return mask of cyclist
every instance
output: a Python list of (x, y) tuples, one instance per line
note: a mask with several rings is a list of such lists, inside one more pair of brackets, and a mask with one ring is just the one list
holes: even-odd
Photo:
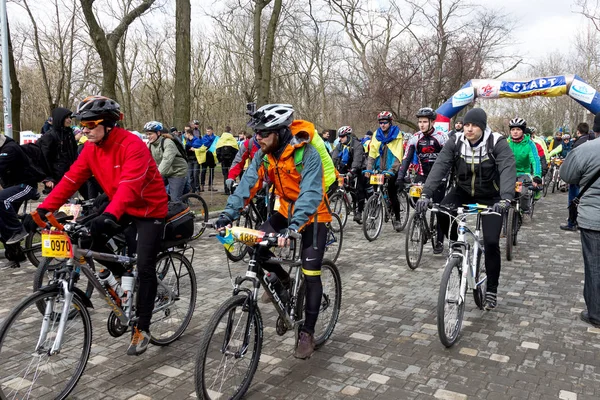
[(356, 210), (354, 210), (354, 221), (360, 224), (366, 196), (365, 180), (362, 171), (365, 167), (366, 154), (360, 141), (353, 133), (351, 126), (343, 126), (338, 129), (337, 134), (339, 141), (332, 154), (332, 158), (335, 166), (339, 172), (348, 174), (348, 180), (356, 179)]
[[(529, 128), (530, 133), (530, 137), (534, 142), (542, 148), (543, 154), (546, 161), (546, 169), (547, 167), (548, 169), (548, 165), (550, 162), (550, 153), (547, 146), (546, 140), (542, 137), (537, 134), (537, 130), (534, 126)], [(543, 172), (543, 177), (547, 174)], [(542, 161), (541, 158), (541, 153), (540, 156), (540, 161)], [(538, 148), (538, 154), (539, 152), (539, 146)], [(543, 165), (541, 169), (544, 169)]]
[(361, 144), (362, 144), (366, 153), (368, 154), (370, 148), (370, 144), (372, 139), (373, 134), (370, 130), (366, 132), (364, 136), (361, 140)]
[(563, 136), (562, 128), (560, 128), (556, 133), (554, 138), (552, 138), (549, 145), (548, 144), (548, 149), (551, 153), (551, 157), (557, 153), (554, 152), (558, 147), (562, 145), (562, 134)]
[[(326, 197), (322, 162), (318, 151), (309, 143), (317, 133), (313, 124), (302, 120), (293, 120), (294, 108), (287, 104), (270, 104), (262, 107), (252, 114), (248, 126), (255, 130), (260, 148), (235, 191), (229, 198), (225, 209), (214, 225), (220, 230), (239, 217), (239, 212), (252, 198), (262, 186), (265, 175), (273, 183), (275, 193), (280, 199), (280, 208), (259, 229), (268, 233), (282, 233), (278, 246), (284, 247), (286, 243), (285, 238), (297, 232), (302, 232), (302, 269), (306, 285), (306, 318), (299, 336), (295, 357), (305, 359), (311, 356), (314, 351), (314, 330), (318, 315), (322, 295), (321, 266), (325, 249), (327, 228), (326, 223), (332, 220), (326, 204)], [(291, 287), (290, 276), (280, 265), (264, 264), (263, 268), (277, 275), (285, 287)], [(304, 146), (302, 171), (298, 172), (294, 159), (294, 152)], [(260, 258), (269, 258), (269, 252), (263, 250), (259, 254)]]
[[(425, 212), (432, 201), (433, 193), (452, 170), (456, 180), (456, 184), (445, 197), (441, 204), (454, 208), (465, 204), (479, 203), (494, 207), (494, 211), (502, 213), (510, 206), (510, 200), (514, 198), (516, 177), (515, 158), (503, 135), (492, 131), (487, 124), (487, 115), (481, 108), (475, 108), (468, 111), (464, 118), (464, 132), (456, 134), (454, 139), (445, 144), (428, 176), (421, 196), (416, 205), (417, 212)], [(497, 307), (497, 290), (501, 267), (500, 236), (502, 225), (502, 216), (494, 215), (484, 215), (482, 219), (483, 237), (487, 278), (486, 310), (491, 310)], [(439, 213), (439, 219), (444, 232), (448, 232), (450, 221), (446, 214)], [(454, 223), (450, 240), (456, 240), (457, 236), (456, 227)]]
[[(403, 189), (405, 182), (405, 176), (415, 155), (417, 159), (416, 176), (414, 180), (415, 183), (424, 183), (445, 143), (445, 140), (442, 134), (434, 130), (433, 123), (438, 115), (432, 108), (426, 107), (418, 110), (416, 114), (420, 131), (412, 136), (406, 148), (403, 161), (398, 173), (396, 184), (398, 190)], [(434, 247), (434, 254), (440, 254), (443, 250), (444, 233), (441, 228), (438, 220), (437, 227), (437, 241)], [(446, 181), (444, 180), (434, 192), (431, 199), (436, 203), (441, 202), (445, 195)]]
[[(136, 253), (139, 285), (139, 290), (136, 310), (139, 318), (136, 326), (133, 327), (131, 342), (127, 351), (127, 355), (139, 355), (146, 351), (150, 338), (150, 324), (157, 288), (156, 263), (157, 254), (163, 232), (165, 218), (167, 214), (167, 196), (161, 175), (155, 162), (143, 141), (130, 132), (115, 125), (122, 117), (119, 104), (113, 100), (102, 96), (89, 96), (79, 103), (74, 117), (80, 120), (88, 139), (81, 154), (58, 184), (36, 211), (43, 216), (49, 211), (55, 211), (93, 175), (108, 196), (110, 202), (102, 214), (92, 221), (90, 229), (94, 239), (94, 244), (101, 239), (101, 235), (115, 233), (112, 227), (117, 221), (122, 226), (130, 224), (135, 226), (138, 237)], [(27, 215), (24, 224), (29, 231), (38, 228), (31, 215)]]
[(459, 117), (455, 118), (454, 129), (450, 131), (448, 135), (449, 137), (450, 138), (454, 136), (458, 133), (462, 133), (464, 129), (463, 118)]
[[(383, 111), (378, 114), (379, 127), (371, 141), (367, 161), (367, 169), (372, 170), (376, 168), (383, 171), (392, 173), (396, 175), (400, 167), (403, 156), (403, 137), (402, 133), (397, 125), (393, 125), (393, 118), (391, 112)], [(399, 232), (402, 228), (400, 218), (400, 206), (397, 194), (396, 180), (393, 176), (388, 182), (387, 187), (394, 215), (392, 222), (394, 229)], [(365, 177), (369, 178), (370, 174), (365, 172)]]
[[(516, 172), (517, 180), (523, 183), (524, 186), (528, 186), (531, 182), (535, 188), (542, 183), (542, 170), (537, 148), (534, 142), (525, 134), (526, 130), (526, 121), (522, 118), (517, 117), (510, 120), (509, 124), (510, 130), (510, 137), (508, 140), (509, 145), (514, 154), (516, 165)], [(521, 209), (525, 212), (529, 211), (529, 191), (523, 190), (521, 198)]]
[(231, 168), (229, 169), (228, 178), (226, 181), (226, 186), (231, 190), (236, 178), (242, 175), (245, 167), (248, 160), (252, 160), (257, 152), (260, 148), (258, 140), (256, 136), (250, 136), (249, 138), (245, 138), (245, 140), (240, 144), (239, 149), (233, 161)]

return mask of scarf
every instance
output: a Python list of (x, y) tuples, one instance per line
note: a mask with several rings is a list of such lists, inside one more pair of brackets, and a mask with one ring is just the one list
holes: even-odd
[(380, 156), (382, 155), (384, 146), (388, 144), (397, 138), (400, 132), (399, 128), (395, 125), (391, 125), (386, 136), (380, 127), (377, 129), (375, 137), (381, 144), (379, 148), (379, 152)]

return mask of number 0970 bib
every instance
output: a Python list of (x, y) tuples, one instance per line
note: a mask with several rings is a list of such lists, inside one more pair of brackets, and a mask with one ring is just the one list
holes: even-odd
[(64, 232), (42, 231), (42, 257), (63, 258), (67, 258), (72, 257), (72, 247), (71, 242), (68, 236)]

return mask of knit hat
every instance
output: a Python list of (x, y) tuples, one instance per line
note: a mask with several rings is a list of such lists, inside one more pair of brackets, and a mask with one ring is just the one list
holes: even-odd
[(480, 127), (482, 131), (485, 131), (487, 124), (487, 116), (484, 110), (480, 108), (473, 108), (467, 112), (464, 118), (464, 126), (470, 123)]
[(598, 112), (595, 116), (593, 126), (593, 132), (597, 133), (600, 132), (600, 112)]

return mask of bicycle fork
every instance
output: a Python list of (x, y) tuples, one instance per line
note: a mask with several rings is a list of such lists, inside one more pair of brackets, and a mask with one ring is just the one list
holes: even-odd
[[(69, 285), (67, 281), (63, 280), (61, 284), (64, 295), (64, 302), (56, 335), (52, 346), (48, 353), (50, 355), (54, 355), (59, 353), (61, 348), (64, 333), (67, 321), (68, 321), (69, 308), (73, 298), (73, 292), (69, 290)], [(36, 352), (39, 352), (43, 348), (43, 344), (46, 342), (51, 321), (51, 317), (54, 312), (54, 305), (57, 297), (55, 297), (47, 301), (39, 337), (38, 342), (35, 348)]]

